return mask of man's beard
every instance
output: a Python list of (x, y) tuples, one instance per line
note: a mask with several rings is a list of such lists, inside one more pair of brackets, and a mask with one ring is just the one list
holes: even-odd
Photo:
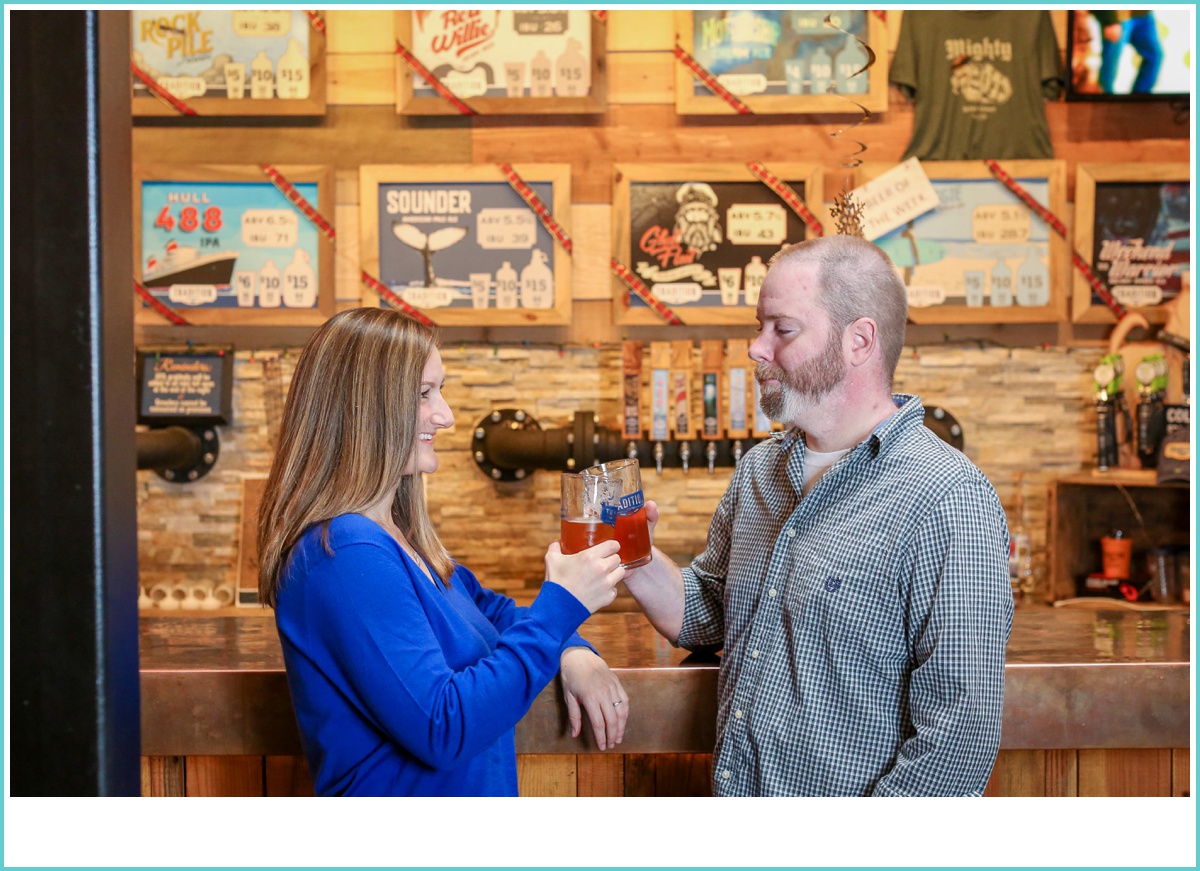
[(820, 355), (800, 365), (796, 370), (791, 372), (767, 363), (759, 363), (755, 370), (755, 377), (761, 383), (765, 379), (775, 379), (777, 384), (761, 388), (760, 403), (763, 412), (772, 420), (786, 424), (795, 423), (803, 413), (814, 407), (832, 390), (841, 383), (845, 376), (845, 365), (842, 353), (841, 335), (835, 330)]

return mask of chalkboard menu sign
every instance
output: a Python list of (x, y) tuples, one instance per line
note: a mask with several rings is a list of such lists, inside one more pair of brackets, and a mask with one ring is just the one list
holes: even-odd
[(178, 425), (196, 427), (229, 424), (232, 414), (233, 346), (220, 347), (139, 349), (137, 353), (138, 401), (138, 424), (163, 426)]

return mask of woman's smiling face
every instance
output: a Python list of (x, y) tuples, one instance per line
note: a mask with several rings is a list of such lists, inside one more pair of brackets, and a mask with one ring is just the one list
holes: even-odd
[(435, 347), (431, 352), (422, 371), (418, 420), (417, 441), (404, 474), (431, 473), (437, 470), (439, 461), (432, 442), (436, 431), (454, 425), (454, 416), (442, 394), (445, 378), (444, 368), (438, 351)]

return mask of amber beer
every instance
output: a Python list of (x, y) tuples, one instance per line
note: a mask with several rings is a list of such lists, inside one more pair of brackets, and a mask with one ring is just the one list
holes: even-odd
[(643, 565), (651, 561), (651, 547), (644, 507), (627, 516), (618, 514), (612, 526), (596, 518), (561, 518), (561, 552), (568, 554), (575, 553), (614, 538), (620, 542), (619, 553), (623, 566), (631, 567)]
[(597, 518), (570, 518), (562, 517), (561, 522), (561, 550), (567, 554), (573, 554), (613, 538), (615, 533), (614, 527), (604, 524)]
[(636, 460), (623, 460), (596, 466), (577, 474), (562, 475), (561, 546), (563, 553), (576, 553), (601, 542), (615, 538), (620, 544), (620, 559), (624, 567), (642, 566), (651, 561), (651, 546), (640, 480), (640, 472)]

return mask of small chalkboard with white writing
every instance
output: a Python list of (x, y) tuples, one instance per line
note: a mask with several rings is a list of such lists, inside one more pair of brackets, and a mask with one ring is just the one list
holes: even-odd
[(178, 425), (196, 427), (229, 424), (232, 417), (233, 346), (221, 346), (189, 349), (148, 348), (138, 349), (136, 369), (138, 380), (138, 423), (154, 426)]

